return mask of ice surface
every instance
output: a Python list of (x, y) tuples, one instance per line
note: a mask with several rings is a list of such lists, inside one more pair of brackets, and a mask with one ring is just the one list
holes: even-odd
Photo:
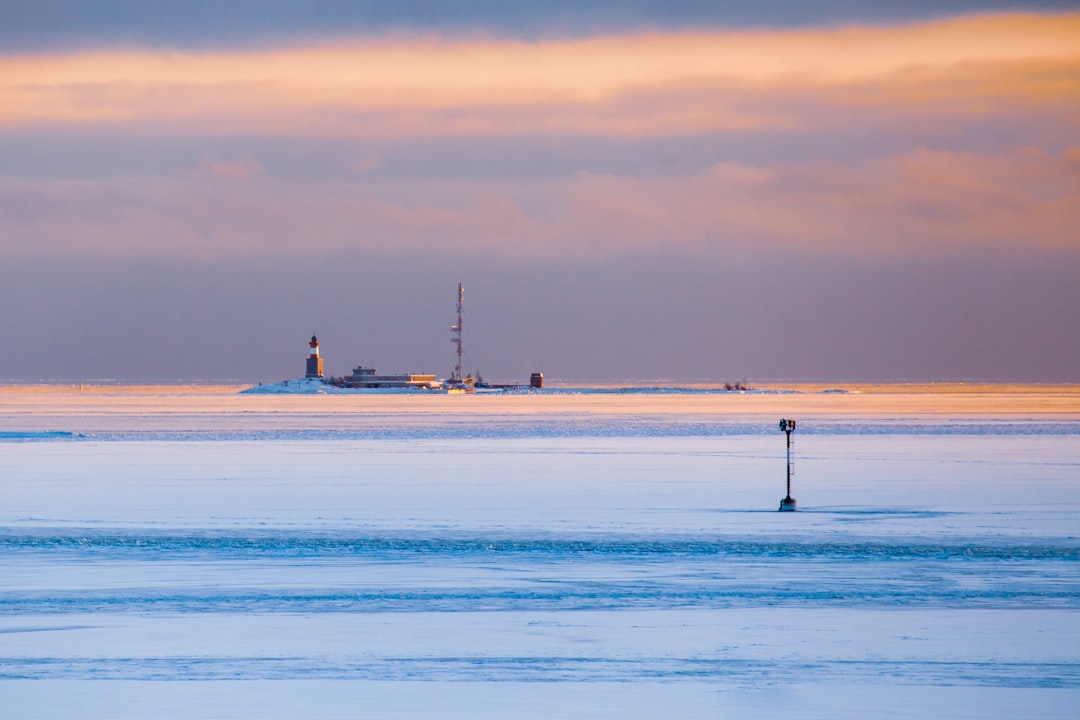
[[(808, 392), (750, 397), (643, 394), (426, 398), (296, 397), (119, 389), (112, 393), (0, 391), (0, 696), (10, 717), (717, 717), (1074, 717), (1080, 693), (1080, 409), (1074, 395), (967, 399)], [(774, 512), (784, 489), (784, 440), (772, 416), (786, 397), (800, 420), (795, 445), (797, 514)]]

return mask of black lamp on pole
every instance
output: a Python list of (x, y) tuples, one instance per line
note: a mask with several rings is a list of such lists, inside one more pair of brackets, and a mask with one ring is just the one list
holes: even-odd
[(791, 419), (781, 419), (779, 423), (779, 429), (786, 433), (787, 445), (787, 490), (786, 495), (780, 502), (779, 511), (793, 512), (797, 510), (797, 502), (791, 495), (791, 479), (792, 471), (791, 448), (791, 436), (796, 426), (796, 421)]

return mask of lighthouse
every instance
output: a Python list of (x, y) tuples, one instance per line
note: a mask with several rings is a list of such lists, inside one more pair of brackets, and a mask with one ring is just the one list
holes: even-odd
[(306, 362), (306, 378), (324, 378), (323, 367), (323, 361), (319, 352), (319, 344), (316, 336), (314, 334), (309, 342), (310, 352)]

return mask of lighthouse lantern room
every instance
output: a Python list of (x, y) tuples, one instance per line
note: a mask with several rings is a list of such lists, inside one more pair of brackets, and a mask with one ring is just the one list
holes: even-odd
[(313, 333), (309, 345), (311, 350), (306, 362), (306, 378), (324, 378), (323, 367), (323, 361), (320, 355), (317, 337)]

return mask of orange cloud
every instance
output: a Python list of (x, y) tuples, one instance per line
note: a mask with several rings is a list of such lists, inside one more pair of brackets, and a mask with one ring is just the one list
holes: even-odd
[(1056, 15), (990, 15), (902, 26), (768, 32), (663, 33), (527, 43), (518, 41), (372, 40), (336, 45), (231, 53), (116, 51), (0, 57), (0, 126), (95, 124), (151, 125), (177, 131), (286, 134), (311, 132), (394, 137), (474, 134), (579, 133), (633, 136), (802, 126), (813, 122), (801, 100), (833, 107), (943, 106), (950, 112), (992, 113), (1022, 102), (1062, 106), (1075, 113), (1080, 95), (1080, 13)]

